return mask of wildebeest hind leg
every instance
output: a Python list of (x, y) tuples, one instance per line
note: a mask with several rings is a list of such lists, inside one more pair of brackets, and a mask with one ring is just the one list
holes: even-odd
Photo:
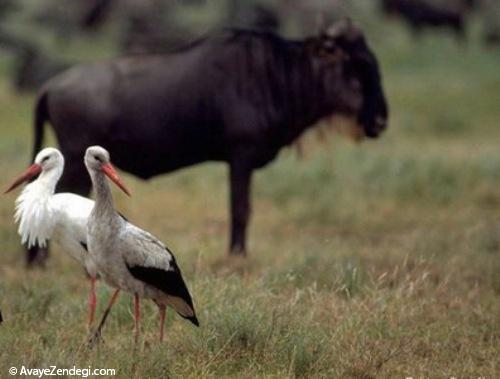
[(246, 255), (246, 230), (250, 214), (250, 193), (251, 177), (252, 171), (251, 167), (241, 162), (232, 162), (230, 165), (230, 196), (231, 218), (231, 228), (230, 255)]

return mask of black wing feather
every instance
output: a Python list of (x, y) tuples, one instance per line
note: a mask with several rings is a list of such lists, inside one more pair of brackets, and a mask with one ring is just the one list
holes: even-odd
[(178, 297), (184, 300), (193, 310), (194, 317), (186, 317), (180, 314), (182, 317), (187, 319), (197, 326), (199, 326), (199, 323), (195, 314), (194, 308), (191, 296), (183, 279), (180, 271), (174, 258), (171, 263), (173, 270), (165, 270), (152, 267), (136, 266), (131, 266), (126, 264), (128, 270), (135, 278), (144, 282), (162, 291), (168, 295)]
[(0, 311), (0, 325), (3, 321), (3, 317), (2, 316), (1, 309)]

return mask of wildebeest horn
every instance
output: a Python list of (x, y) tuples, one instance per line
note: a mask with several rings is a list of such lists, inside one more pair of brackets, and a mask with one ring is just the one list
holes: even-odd
[(328, 27), (325, 31), (325, 35), (331, 38), (335, 38), (340, 36), (344, 36), (351, 40), (361, 37), (361, 33), (359, 29), (355, 26), (353, 24), (350, 18), (345, 18)]

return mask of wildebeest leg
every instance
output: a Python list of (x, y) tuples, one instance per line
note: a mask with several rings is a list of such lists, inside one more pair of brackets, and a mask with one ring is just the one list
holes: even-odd
[(45, 262), (48, 256), (48, 245), (45, 247), (41, 247), (36, 244), (26, 250), (26, 265), (28, 268), (36, 266), (45, 267)]
[[(66, 161), (64, 173), (57, 187), (57, 192), (72, 192), (84, 196), (88, 196), (91, 188), (91, 184), (89, 176), (84, 166), (82, 158), (83, 154), (76, 156), (66, 154), (62, 148)], [(37, 245), (35, 245), (27, 250), (26, 255), (26, 263), (28, 267), (39, 266), (43, 267), (48, 256), (48, 247), (43, 248)]]
[(230, 165), (230, 195), (231, 217), (231, 228), (230, 255), (246, 255), (246, 229), (250, 214), (250, 190), (252, 169), (251, 166), (242, 162), (232, 162)]

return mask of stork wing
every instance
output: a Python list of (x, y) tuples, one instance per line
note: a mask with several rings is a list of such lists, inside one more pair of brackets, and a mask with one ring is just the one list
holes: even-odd
[(146, 283), (154, 287), (163, 292), (172, 298), (172, 305), (177, 312), (183, 317), (188, 319), (197, 326), (199, 325), (196, 316), (191, 296), (183, 279), (181, 271), (177, 264), (173, 255), (164, 244), (151, 234), (129, 223), (127, 223), (122, 240), (126, 245), (124, 252), (125, 263), (131, 275), (137, 279)]

